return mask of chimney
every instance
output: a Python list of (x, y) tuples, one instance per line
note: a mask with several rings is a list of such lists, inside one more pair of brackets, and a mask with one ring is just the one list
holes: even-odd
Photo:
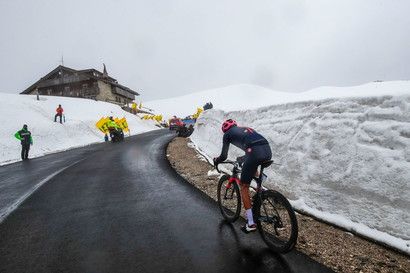
[(103, 62), (103, 78), (108, 78), (108, 74), (106, 68), (106, 66)]

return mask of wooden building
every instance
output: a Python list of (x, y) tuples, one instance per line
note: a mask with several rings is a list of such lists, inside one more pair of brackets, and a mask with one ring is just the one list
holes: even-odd
[(36, 94), (52, 96), (60, 96), (85, 98), (109, 102), (121, 105), (127, 104), (134, 100), (139, 94), (129, 88), (119, 84), (117, 80), (109, 76), (104, 65), (103, 73), (95, 69), (77, 70), (60, 65), (35, 83), (19, 94)]

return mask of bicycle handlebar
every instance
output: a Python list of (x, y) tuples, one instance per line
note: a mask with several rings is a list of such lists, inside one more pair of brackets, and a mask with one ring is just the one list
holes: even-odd
[(228, 161), (221, 162), (215, 165), (216, 170), (220, 173), (221, 173), (221, 172), (218, 167), (219, 164), (229, 164), (234, 165), (239, 163), (237, 161), (233, 161), (227, 160)]
[[(239, 167), (242, 167), (243, 162), (238, 162), (238, 160), (236, 161), (226, 160), (226, 161), (218, 163), (217, 165), (214, 165), (215, 168), (220, 174), (221, 172), (218, 167), (219, 164), (228, 164)], [(280, 166), (282, 165), (277, 163), (272, 162), (272, 164)]]

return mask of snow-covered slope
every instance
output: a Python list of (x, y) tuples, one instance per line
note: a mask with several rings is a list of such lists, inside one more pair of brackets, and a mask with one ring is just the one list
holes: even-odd
[(170, 117), (174, 115), (182, 117), (195, 113), (197, 107), (201, 107), (208, 102), (212, 102), (215, 108), (227, 111), (233, 111), (245, 109), (253, 109), (276, 104), (332, 98), (355, 97), (405, 94), (409, 91), (410, 85), (410, 81), (394, 81), (390, 82), (373, 82), (358, 86), (346, 87), (323, 87), (317, 88), (301, 93), (292, 93), (275, 91), (258, 86), (242, 84), (243, 85), (234, 85), (226, 87), (202, 91), (183, 96), (166, 99), (145, 102), (146, 107), (153, 109), (157, 114), (162, 114), (166, 117)]
[[(231, 86), (198, 92), (174, 98), (151, 101), (146, 102), (145, 105), (149, 108), (153, 109), (156, 113), (163, 114), (166, 118), (175, 115), (179, 117), (184, 117), (195, 113), (198, 107), (203, 107), (205, 103), (212, 102), (215, 108), (224, 109), (227, 111), (241, 109), (246, 106), (247, 108), (252, 107), (257, 107), (267, 105), (264, 101), (272, 95), (273, 91), (262, 87), (250, 85), (235, 85)], [(248, 95), (252, 93), (252, 97)]]
[[(356, 87), (340, 88), (325, 87), (299, 94), (288, 94), (282, 97), (277, 96), (275, 105), (253, 109), (244, 106), (248, 101), (242, 102), (241, 111), (230, 111), (214, 110), (204, 112), (198, 120), (195, 131), (191, 138), (200, 150), (212, 158), (220, 153), (222, 138), (220, 127), (223, 120), (229, 118), (236, 119), (240, 125), (251, 126), (268, 138), (274, 155), (273, 159), (281, 166), (272, 166), (267, 171), (270, 178), (269, 185), (280, 190), (293, 200), (293, 205), (318, 217), (383, 242), (410, 254), (410, 82), (387, 82), (368, 84)], [(232, 159), (244, 153), (231, 147), (230, 155)], [(267, 97), (266, 104), (273, 104), (271, 97)], [(224, 109), (234, 109), (232, 106)]]
[[(74, 98), (41, 96), (41, 100), (37, 101), (35, 96), (7, 94), (0, 93), (0, 164), (9, 163), (20, 159), (20, 142), (14, 138), (14, 134), (22, 128), (23, 124), (27, 124), (32, 134), (34, 144), (30, 150), (29, 157), (34, 157), (53, 152), (60, 151), (75, 147), (83, 146), (91, 143), (103, 141), (103, 135), (94, 125), (101, 117), (110, 115), (118, 117), (126, 117), (132, 135), (155, 129), (159, 129), (150, 121), (143, 121), (136, 116), (124, 111), (119, 107), (113, 104), (85, 99), (78, 99)], [(63, 106), (66, 117), (66, 124), (54, 123), (55, 110), (59, 103)]]

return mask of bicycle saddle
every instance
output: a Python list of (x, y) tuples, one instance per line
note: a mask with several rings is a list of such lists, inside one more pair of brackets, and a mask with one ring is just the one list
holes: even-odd
[(261, 165), (262, 168), (266, 168), (270, 166), (273, 162), (273, 160), (270, 160), (263, 162)]

